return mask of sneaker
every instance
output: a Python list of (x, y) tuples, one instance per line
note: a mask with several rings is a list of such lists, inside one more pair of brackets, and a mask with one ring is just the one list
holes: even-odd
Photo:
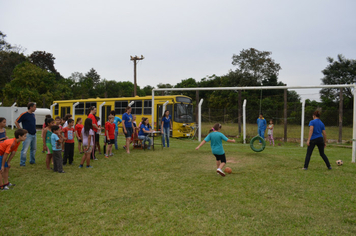
[(225, 177), (225, 173), (220, 169), (218, 167), (217, 172), (217, 173), (224, 177)]
[(88, 166), (85, 167), (87, 168), (94, 168), (90, 165)]
[(126, 149), (126, 146), (123, 146), (123, 149)]
[(10, 183), (6, 186), (11, 187), (13, 187), (17, 185), (15, 184)]
[(97, 161), (98, 160), (96, 157), (93, 159)]
[(5, 186), (4, 185), (3, 190), (9, 190), (11, 189), (7, 186)]
[(112, 153), (110, 154), (109, 155), (109, 156), (113, 156), (115, 154)]
[(109, 158), (109, 155), (105, 154), (105, 158)]
[(302, 168), (302, 170), (308, 170), (308, 168)]
[(65, 173), (65, 171), (61, 170), (63, 171), (59, 171), (58, 173)]
[(83, 168), (83, 165), (79, 165), (78, 169), (79, 168)]
[(333, 170), (332, 169), (331, 165), (330, 167), (328, 167), (329, 170)]

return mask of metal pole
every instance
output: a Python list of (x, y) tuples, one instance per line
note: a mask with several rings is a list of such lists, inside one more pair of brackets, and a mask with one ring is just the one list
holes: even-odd
[(163, 104), (162, 115), (163, 117), (166, 107), (166, 105), (170, 102), (168, 101), (167, 101)]
[(13, 119), (14, 113), (14, 109), (17, 103), (15, 101), (11, 107), (11, 119), (12, 131), (14, 128), (14, 117)]
[[(55, 103), (50, 106), (51, 115), (53, 115), (53, 107), (57, 105), (57, 103)], [(53, 117), (54, 119), (54, 116)]]
[(301, 144), (300, 144), (302, 148), (303, 146), (304, 131), (304, 127), (305, 111), (305, 100), (303, 100), (302, 104), (302, 108), (301, 123)]
[(72, 109), (72, 118), (75, 122), (75, 107), (80, 103), (78, 102), (77, 102), (73, 104)]
[(153, 130), (155, 130), (156, 126), (155, 121), (155, 116), (154, 111), (155, 113), (154, 104), (154, 90), (156, 89), (153, 89), (152, 92), (152, 99), (151, 103), (152, 101), (151, 107), (152, 105), (151, 109), (152, 121), (153, 126)]
[(247, 101), (248, 100), (244, 99), (243, 106), (243, 143), (246, 144), (246, 105)]
[(199, 113), (198, 116), (198, 140), (200, 143), (201, 139), (201, 108), (203, 101), (203, 99), (201, 99), (198, 106), (199, 107), (198, 110), (199, 108), (198, 113)]
[(353, 90), (354, 99), (353, 116), (353, 137), (352, 154), (352, 163), (355, 163), (355, 159), (356, 145), (356, 82), (354, 85), (354, 92)]

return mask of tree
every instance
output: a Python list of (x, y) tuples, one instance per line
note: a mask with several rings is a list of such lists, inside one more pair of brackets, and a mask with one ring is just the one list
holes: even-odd
[(149, 85), (145, 86), (142, 90), (144, 94), (144, 96), (148, 96), (152, 95), (152, 90), (155, 88), (152, 86)]
[(0, 51), (3, 51), (8, 52), (12, 50), (12, 47), (10, 43), (9, 43), (5, 40), (6, 36), (6, 34), (5, 34), (0, 31)]
[[(167, 83), (168, 84), (159, 83), (157, 86), (157, 88), (173, 88), (173, 86), (171, 84)], [(172, 91), (168, 91), (168, 90), (166, 91), (161, 91), (161, 95), (163, 96), (166, 95), (171, 95), (172, 93)]]
[(55, 68), (54, 66), (55, 62), (54, 64), (55, 56), (54, 58), (53, 54), (45, 52), (46, 51), (35, 51), (29, 56), (30, 62), (42, 69), (55, 74), (55, 75), (59, 74)]
[(92, 80), (94, 84), (95, 87), (98, 83), (99, 85), (100, 80), (101, 80), (100, 76), (93, 67), (92, 69), (91, 67), (90, 71), (85, 74), (85, 77), (88, 78), (92, 79)]
[[(174, 86), (174, 88), (191, 88), (198, 87), (196, 80), (193, 78), (189, 78), (184, 80), (183, 80), (179, 83)], [(196, 94), (196, 91), (176, 91), (176, 93), (185, 95), (190, 97), (195, 98)]]
[[(270, 56), (273, 53), (265, 51), (260, 51), (251, 47), (250, 49), (245, 49), (241, 51), (239, 55), (234, 54), (232, 58), (233, 59), (232, 64), (239, 67), (236, 69), (244, 75), (247, 74), (251, 76), (253, 81), (249, 82), (256, 85), (260, 85), (264, 79), (268, 78), (274, 75), (278, 76), (279, 72), (281, 69), (280, 65), (273, 60)], [(242, 86), (247, 86), (244, 84), (239, 84)]]
[[(351, 84), (356, 82), (356, 60), (346, 59), (343, 55), (339, 54), (337, 58), (337, 61), (330, 57), (327, 58), (327, 60), (330, 64), (321, 72), (325, 75), (322, 79), (322, 84), (326, 85), (335, 84)], [(320, 91), (321, 100), (326, 102), (328, 101), (337, 102), (339, 99), (339, 93), (340, 89), (329, 88), (325, 88)], [(343, 93), (344, 97), (352, 100), (353, 96), (351, 88), (343, 88), (344, 92)]]

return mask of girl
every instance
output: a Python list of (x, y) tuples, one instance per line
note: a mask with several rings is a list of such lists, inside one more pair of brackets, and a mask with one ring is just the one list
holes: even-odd
[(47, 150), (46, 159), (46, 167), (49, 171), (51, 169), (50, 166), (51, 160), (53, 156), (53, 152), (51, 142), (52, 130), (52, 126), (55, 125), (55, 121), (51, 118), (47, 118), (46, 121), (46, 128), (44, 128), (42, 133), (43, 145), (46, 145)]
[(320, 156), (322, 157), (328, 169), (331, 170), (332, 168), (327, 157), (324, 152), (324, 148), (326, 147), (326, 140), (327, 142), (326, 136), (325, 127), (323, 123), (320, 119), (320, 112), (316, 110), (313, 114), (313, 119), (309, 124), (310, 128), (308, 137), (307, 144), (308, 147), (303, 170), (307, 170), (314, 147), (316, 146), (318, 147)]
[(144, 118), (140, 127), (139, 128), (138, 138), (142, 140), (142, 146), (144, 147), (146, 141), (148, 141), (148, 144), (147, 149), (150, 150), (152, 144), (152, 140), (148, 137), (148, 134), (153, 132), (150, 125), (149, 126), (149, 122), (148, 118)]
[(126, 138), (126, 146), (124, 146), (124, 148), (128, 154), (130, 153), (129, 146), (131, 142), (131, 136), (133, 133), (133, 118), (131, 114), (131, 107), (126, 107), (125, 112), (122, 117), (122, 121), (124, 133)]
[(95, 147), (98, 151), (100, 155), (101, 153), (101, 149), (99, 139), (100, 139), (101, 129), (101, 122), (99, 117), (96, 117), (98, 128), (98, 130), (95, 137)]
[(82, 145), (81, 130), (82, 130), (84, 126), (82, 124), (82, 118), (77, 118), (75, 126), (75, 132), (78, 142), (78, 149), (80, 154), (84, 154)]
[[(51, 115), (46, 115), (45, 118), (44, 123), (42, 127), (42, 130), (41, 137), (43, 136), (43, 132), (45, 132), (45, 128), (47, 127), (47, 121), (45, 121), (49, 118), (51, 118)], [(44, 143), (42, 153), (45, 153), (47, 150), (47, 146), (45, 145), (45, 141)]]
[(197, 150), (203, 145), (207, 142), (211, 141), (211, 148), (212, 152), (216, 158), (217, 169), (217, 173), (224, 177), (225, 173), (221, 169), (225, 166), (226, 162), (225, 152), (222, 145), (222, 140), (229, 142), (235, 143), (235, 139), (228, 139), (224, 134), (220, 133), (221, 128), (222, 128), (221, 124), (217, 123), (210, 130), (208, 135), (199, 145), (196, 149)]
[(273, 146), (275, 145), (274, 143), (273, 132), (274, 126), (272, 118), (269, 122), (269, 125), (267, 126), (268, 132), (268, 138), (271, 146), (271, 139), (273, 142)]
[(92, 151), (94, 143), (95, 145), (94, 141), (93, 136), (94, 138), (95, 133), (93, 130), (92, 119), (88, 118), (85, 121), (85, 123), (83, 129), (81, 130), (83, 146), (84, 150), (84, 154), (80, 163), (79, 168), (82, 168), (85, 161), (86, 161), (87, 166), (85, 167), (89, 168), (92, 168), (92, 166), (90, 166), (90, 158)]
[(4, 117), (0, 117), (0, 142), (2, 142), (6, 140), (7, 139), (9, 138), (6, 135), (6, 128), (5, 130), (6, 124), (6, 119)]
[(169, 147), (169, 141), (170, 131), (172, 128), (172, 119), (170, 115), (168, 110), (166, 110), (163, 115), (161, 121), (161, 126), (162, 140), (162, 144), (164, 148), (165, 146), (165, 137), (167, 141), (167, 147)]

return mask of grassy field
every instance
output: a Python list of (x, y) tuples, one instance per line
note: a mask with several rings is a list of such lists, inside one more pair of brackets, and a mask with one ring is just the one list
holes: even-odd
[[(17, 184), (12, 190), (0, 192), (0, 221), (1, 235), (356, 235), (356, 205), (355, 164), (351, 162), (351, 149), (332, 147), (326, 147), (326, 153), (332, 164), (333, 170), (329, 171), (315, 149), (308, 171), (302, 170), (306, 149), (300, 147), (295, 142), (274, 147), (267, 146), (262, 153), (254, 153), (248, 145), (224, 143), (228, 161), (227, 166), (232, 167), (233, 173), (222, 178), (215, 171), (215, 161), (208, 144), (196, 151), (198, 141), (171, 139), (171, 147), (162, 150), (156, 146), (156, 151), (132, 150), (130, 155), (125, 154), (123, 148), (115, 152), (115, 156), (105, 160), (104, 155), (98, 155), (99, 161), (92, 161), (93, 169), (78, 169), (81, 156), (75, 150), (74, 165), (64, 167), (65, 174), (54, 173), (45, 169), (45, 155), (38, 149), (35, 165), (29, 165), (27, 160), (26, 167), (19, 167), (19, 152), (14, 158), (10, 172), (10, 182)], [(335, 161), (339, 159), (344, 161), (344, 166), (336, 166)], [(125, 139), (120, 135), (119, 141), (122, 147)], [(42, 142), (38, 137), (38, 148)]]

